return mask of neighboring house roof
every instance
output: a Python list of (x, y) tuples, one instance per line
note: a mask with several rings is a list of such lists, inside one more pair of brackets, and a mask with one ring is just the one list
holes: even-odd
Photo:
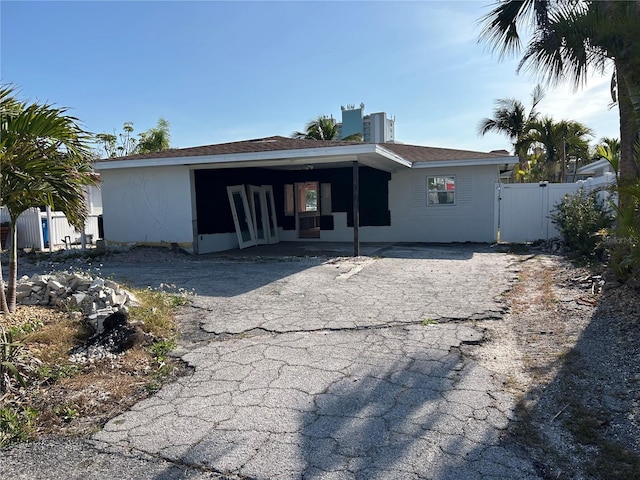
[(600, 176), (607, 172), (614, 173), (613, 168), (610, 162), (606, 158), (601, 158), (601, 159), (591, 163), (583, 166), (577, 169), (576, 175), (585, 175)]
[(305, 164), (329, 164), (333, 165), (357, 160), (365, 165), (392, 171), (405, 167), (416, 168), (431, 166), (462, 164), (497, 164), (514, 163), (518, 158), (502, 153), (489, 153), (391, 143), (378, 144), (357, 142), (297, 139), (278, 136), (264, 138), (180, 149), (171, 149), (153, 153), (135, 155), (98, 160), (95, 164), (97, 170), (169, 165), (197, 165), (208, 168), (221, 168), (258, 166), (277, 168), (293, 168)]

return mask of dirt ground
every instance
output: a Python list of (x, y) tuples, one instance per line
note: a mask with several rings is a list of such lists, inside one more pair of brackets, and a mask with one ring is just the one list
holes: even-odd
[(505, 387), (517, 395), (519, 420), (510, 431), (511, 435), (533, 455), (540, 477), (551, 479), (623, 479), (640, 478), (640, 333), (639, 329), (640, 305), (638, 292), (585, 268), (576, 267), (561, 257), (532, 251), (516, 256), (515, 268), (519, 279), (506, 298), (511, 310), (501, 321), (485, 324), (488, 341), (470, 353), (502, 375)]

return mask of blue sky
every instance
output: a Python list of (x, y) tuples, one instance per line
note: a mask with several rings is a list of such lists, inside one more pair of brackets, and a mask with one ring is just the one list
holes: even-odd
[[(511, 148), (507, 138), (497, 135), (478, 136), (475, 129), (482, 118), (491, 115), (496, 98), (515, 97), (529, 105), (529, 96), (538, 79), (526, 73), (516, 74), (517, 58), (500, 62), (484, 45), (478, 44), (478, 19), (490, 9), (491, 0), (399, 2), (222, 2), (204, 1), (186, 2), (0, 1), (1, 39), (0, 80), (18, 85), (22, 97), (68, 107), (90, 132), (119, 132), (124, 121), (133, 121), (136, 134), (154, 126), (161, 115), (171, 123), (172, 147), (186, 147), (277, 135), (287, 136), (321, 113), (340, 118), (340, 105), (365, 103), (365, 113), (385, 112), (396, 119), (396, 140), (405, 143), (483, 151)], [(596, 131), (594, 141), (604, 136), (619, 137), (617, 109), (609, 109), (609, 74), (591, 79), (586, 88), (575, 92), (569, 85), (549, 90), (538, 110), (555, 118), (581, 121)]]

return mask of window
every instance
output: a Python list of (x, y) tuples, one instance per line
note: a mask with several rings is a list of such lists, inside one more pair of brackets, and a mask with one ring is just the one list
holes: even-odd
[(455, 205), (455, 176), (434, 176), (432, 177), (427, 177), (427, 205)]
[(311, 212), (318, 212), (318, 182), (306, 182), (297, 184), (298, 202), (298, 213)]

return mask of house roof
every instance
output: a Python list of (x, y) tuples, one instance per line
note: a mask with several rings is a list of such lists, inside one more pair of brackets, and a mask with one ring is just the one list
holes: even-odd
[(469, 160), (503, 158), (508, 159), (513, 157), (507, 153), (495, 152), (489, 152), (491, 153), (462, 150), (434, 147), (421, 146), (392, 143), (379, 144), (387, 149), (392, 151), (413, 163), (444, 161)]
[(105, 159), (99, 161), (108, 161), (134, 159), (149, 159), (179, 157), (186, 157), (220, 155), (228, 154), (251, 153), (314, 148), (325, 147), (348, 146), (354, 145), (354, 142), (335, 141), (327, 141), (304, 139), (297, 139), (278, 136), (269, 137), (233, 142), (177, 149), (169, 149), (158, 152)]
[(608, 160), (604, 158), (598, 160), (589, 164), (583, 166), (577, 169), (576, 175), (594, 175), (599, 173), (601, 174), (605, 172), (613, 172), (613, 168)]
[(97, 170), (169, 165), (198, 165), (204, 168), (221, 168), (259, 166), (273, 168), (294, 168), (306, 164), (330, 166), (356, 160), (366, 165), (385, 170), (394, 171), (403, 168), (423, 168), (431, 166), (462, 164), (498, 164), (513, 163), (518, 159), (507, 154), (479, 152), (393, 143), (383, 143), (379, 144), (341, 141), (327, 141), (289, 138), (280, 136), (274, 136), (265, 138), (178, 149), (170, 149), (159, 152), (98, 160), (95, 165)]

